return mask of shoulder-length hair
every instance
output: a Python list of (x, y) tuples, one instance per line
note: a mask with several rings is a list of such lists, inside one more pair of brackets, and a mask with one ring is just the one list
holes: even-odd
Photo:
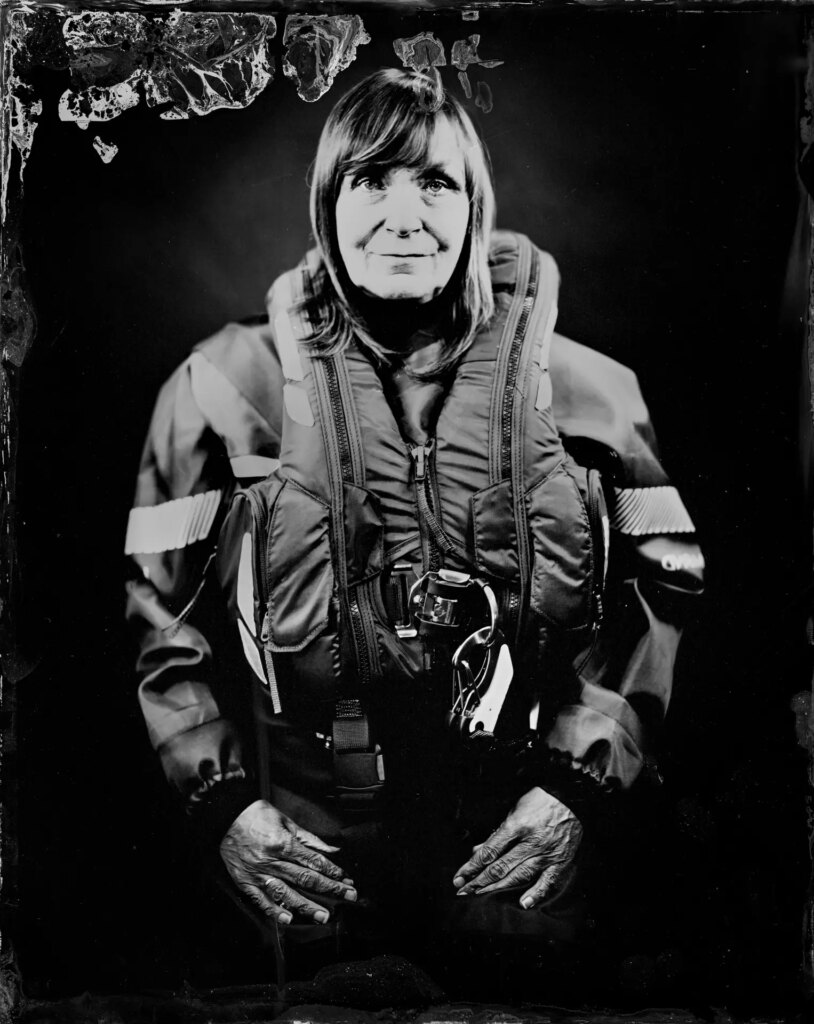
[(343, 351), (354, 338), (383, 362), (394, 353), (372, 336), (355, 303), (356, 288), (349, 279), (338, 248), (335, 211), (343, 176), (368, 165), (419, 167), (426, 162), (436, 125), (445, 118), (458, 135), (464, 158), (466, 191), (470, 202), (469, 224), (459, 262), (446, 289), (451, 298), (440, 356), (418, 376), (435, 375), (452, 366), (470, 346), (478, 330), (492, 318), (494, 306), (488, 260), (490, 237), (494, 225), (495, 201), (487, 153), (461, 103), (444, 91), (439, 78), (390, 68), (373, 73), (343, 96), (331, 111), (322, 132), (312, 172), (309, 214), (320, 260), (303, 306), (313, 329), (308, 347), (313, 355), (329, 355)]

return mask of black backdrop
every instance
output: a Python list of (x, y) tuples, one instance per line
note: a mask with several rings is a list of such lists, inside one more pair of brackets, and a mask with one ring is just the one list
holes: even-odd
[[(19, 496), (27, 639), (40, 656), (38, 668), (19, 685), (19, 781), (20, 910), (14, 926), (25, 986), (31, 996), (271, 979), (270, 959), (208, 912), (135, 706), (131, 650), (122, 626), (122, 541), (142, 438), (157, 388), (194, 342), (226, 321), (261, 311), (267, 284), (299, 258), (308, 241), (306, 173), (325, 114), (339, 93), (377, 66), (397, 64), (391, 40), (431, 28), (446, 44), (479, 30), (482, 58), (503, 58), (503, 67), (469, 71), (491, 87), (495, 108), (487, 115), (467, 104), (492, 151), (500, 225), (522, 230), (555, 255), (563, 275), (559, 329), (635, 367), (653, 415), (665, 463), (695, 519), (708, 559), (709, 594), (682, 647), (662, 766), (666, 812), (633, 845), (631, 904), (610, 962), (617, 964), (621, 998), (777, 1000), (794, 988), (805, 885), (805, 760), (795, 744), (790, 697), (808, 686), (801, 600), (811, 564), (796, 438), (806, 276), (794, 245), (801, 203), (796, 177), (804, 24), (794, 13), (494, 10), (469, 23), (458, 15), (363, 14), (372, 41), (320, 102), (306, 105), (280, 71), (279, 21), (276, 79), (249, 109), (166, 123), (142, 106), (88, 132), (58, 121), (56, 106), (68, 76), (42, 70), (36, 79), (45, 107), (25, 177), (24, 247), (40, 333), (23, 375)], [(95, 133), (120, 150), (105, 166), (90, 143)], [(453, 68), (444, 69), (446, 86), (460, 92)]]

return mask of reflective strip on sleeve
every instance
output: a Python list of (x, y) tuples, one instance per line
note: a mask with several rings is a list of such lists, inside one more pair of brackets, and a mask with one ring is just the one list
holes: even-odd
[(267, 476), (279, 467), (280, 459), (255, 455), (243, 455), (230, 458), (230, 464), (234, 475), (237, 479), (258, 478), (263, 478)]
[(195, 535), (190, 536), (189, 544), (201, 540), (208, 536), (213, 524), (218, 509), (220, 498), (220, 491), (216, 492), (210, 492), (206, 495), (201, 520)]
[(152, 506), (132, 508), (129, 515), (125, 546), (125, 555), (158, 553), (184, 547), (208, 537), (220, 503), (222, 492), (218, 489)]
[(695, 533), (695, 527), (676, 489), (671, 486), (658, 486), (646, 488), (615, 489), (616, 503), (610, 522), (611, 526), (622, 533), (637, 536), (676, 533)]

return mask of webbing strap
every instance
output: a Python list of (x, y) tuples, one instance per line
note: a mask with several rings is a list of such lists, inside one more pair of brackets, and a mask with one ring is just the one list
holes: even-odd
[(333, 726), (333, 747), (336, 752), (367, 750), (370, 746), (370, 732), (368, 719), (363, 713), (361, 703), (358, 699), (337, 699), (335, 712), (336, 716)]
[(331, 486), (334, 545), (342, 622), (350, 638), (355, 670), (346, 665), (337, 688), (332, 736), (334, 755), (334, 785), (337, 798), (349, 809), (368, 807), (382, 789), (384, 774), (381, 750), (372, 742), (369, 722), (362, 702), (362, 698), (378, 665), (375, 631), (369, 601), (360, 587), (349, 589), (345, 553), (344, 484), (364, 484), (364, 467), (356, 437), (352, 436), (350, 423), (355, 424), (355, 415), (344, 361), (341, 356), (312, 360)]
[(369, 722), (358, 699), (349, 698), (337, 700), (332, 733), (333, 749), (334, 783), (336, 796), (346, 809), (355, 810), (369, 809), (383, 788), (384, 778), (383, 758), (379, 747), (371, 742)]

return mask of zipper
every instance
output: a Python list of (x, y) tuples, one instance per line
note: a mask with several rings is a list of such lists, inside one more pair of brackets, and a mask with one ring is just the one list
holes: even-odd
[(348, 594), (348, 601), (351, 623), (356, 640), (360, 681), (363, 687), (367, 687), (370, 682), (371, 670), (364, 624), (358, 599), (355, 594)]
[(348, 429), (344, 411), (344, 406), (336, 369), (331, 358), (324, 360), (325, 376), (329, 392), (331, 408), (336, 419), (336, 429), (335, 433), (340, 452), (340, 469), (343, 480), (353, 482), (353, 468), (348, 436)]
[(433, 507), (433, 492), (431, 474), (432, 458), (435, 442), (433, 438), (425, 444), (408, 446), (415, 470), (414, 479), (419, 525), (426, 547), (427, 555), (426, 559), (428, 571), (437, 571), (441, 566), (442, 557), (441, 552), (447, 553), (454, 550), (454, 546), (445, 533), (435, 514)]
[[(513, 462), (513, 426), (516, 401), (516, 388), (524, 351), (525, 340), (539, 285), (539, 259), (535, 251), (529, 252), (526, 247), (521, 247), (518, 285), (523, 282), (524, 292), (519, 314), (512, 328), (512, 337), (505, 366), (505, 374), (499, 425), (499, 478), (511, 481), (514, 503), (523, 501), (522, 471)], [(509, 592), (506, 602), (506, 631), (519, 644), (521, 640), (520, 630), (528, 599), (527, 588), (530, 569), (530, 557), (525, 509), (515, 503), (515, 521), (517, 529), (517, 549), (520, 572), (520, 592)]]
[[(525, 334), (537, 291), (536, 270), (536, 257), (532, 262), (529, 274), (529, 279), (520, 314), (516, 326), (507, 364), (505, 393), (510, 396), (514, 395)], [(501, 464), (506, 475), (505, 468), (511, 465), (512, 424), (514, 401), (506, 401), (503, 410), (501, 440)]]

